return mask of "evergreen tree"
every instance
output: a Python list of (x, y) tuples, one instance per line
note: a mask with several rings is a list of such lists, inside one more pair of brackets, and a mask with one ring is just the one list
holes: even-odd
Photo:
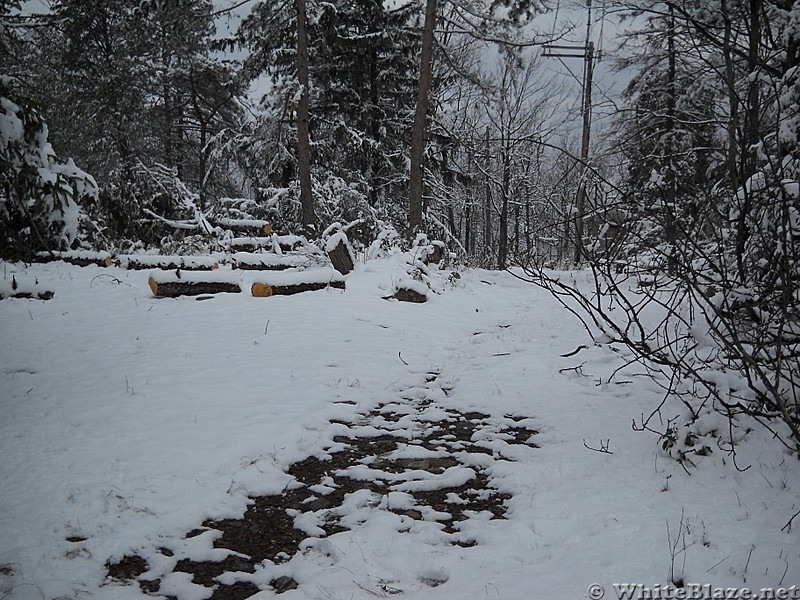
[(48, 128), (41, 116), (31, 103), (13, 92), (8, 78), (4, 76), (0, 78), (0, 258), (29, 260), (39, 251), (49, 251), (69, 248), (77, 239), (81, 217), (79, 204), (96, 196), (97, 188), (93, 178), (77, 167), (71, 159), (64, 162), (57, 157), (48, 141)]
[[(392, 203), (403, 184), (410, 108), (413, 101), (413, 74), (416, 39), (407, 25), (413, 14), (413, 6), (390, 11), (381, 0), (358, 0), (329, 3), (307, 2), (309, 70), (309, 132), (313, 143), (312, 162), (315, 202), (321, 203), (337, 189), (345, 193), (344, 203), (351, 204), (347, 219), (370, 212), (364, 201), (379, 207)], [(267, 74), (272, 85), (262, 104), (265, 118), (277, 124), (271, 130), (272, 140), (262, 140), (259, 144), (272, 144), (277, 161), (272, 161), (264, 183), (274, 186), (290, 187), (296, 176), (297, 160), (295, 150), (298, 101), (301, 97), (297, 79), (297, 26), (295, 14), (279, 2), (264, 2), (257, 6), (240, 28), (238, 38), (251, 51), (245, 62), (245, 71), (252, 78)], [(320, 205), (322, 215), (331, 212)]]
[(626, 200), (624, 205), (639, 228), (637, 242), (651, 245), (675, 243), (679, 229), (699, 235), (718, 226), (712, 207), (720, 178), (724, 178), (724, 170), (718, 166), (724, 162), (724, 142), (718, 135), (720, 89), (712, 71), (690, 51), (691, 40), (686, 39), (685, 26), (681, 31), (674, 13), (668, 10), (647, 20), (646, 36), (639, 53), (622, 62), (622, 67), (639, 67), (623, 94), (627, 104), (617, 119), (617, 132), (625, 166), (623, 189)]

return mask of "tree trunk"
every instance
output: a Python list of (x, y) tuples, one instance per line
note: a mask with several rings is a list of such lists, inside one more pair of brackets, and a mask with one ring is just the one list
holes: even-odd
[(489, 175), (489, 164), (490, 160), (489, 153), (489, 127), (487, 126), (485, 132), (485, 156), (486, 162), (485, 166), (486, 172), (484, 185), (485, 185), (484, 223), (484, 238), (483, 240), (486, 257), (490, 252), (490, 248), (492, 244), (491, 191)]
[(412, 131), (410, 163), (409, 227), (412, 232), (422, 228), (423, 202), (423, 165), (425, 146), (425, 138), (429, 100), (429, 93), (432, 76), (432, 59), (437, 6), (437, 0), (427, 0), (421, 52), (420, 70), (416, 108)]
[(501, 209), (499, 221), (498, 244), (498, 269), (506, 269), (508, 265), (508, 219), (511, 171), (511, 141), (505, 140), (503, 146), (502, 153), (502, 167)]
[(317, 236), (311, 180), (310, 138), (309, 129), (309, 75), (307, 31), (306, 0), (296, 0), (297, 12), (297, 74), (301, 92), (297, 108), (297, 153), (301, 208), (304, 233), (308, 238), (313, 239)]

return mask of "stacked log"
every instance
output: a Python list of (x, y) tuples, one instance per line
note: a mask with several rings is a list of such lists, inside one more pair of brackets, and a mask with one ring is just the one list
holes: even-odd
[(204, 271), (217, 269), (219, 265), (219, 257), (215, 256), (187, 256), (165, 255), (121, 255), (117, 257), (117, 262), (120, 267), (130, 270), (156, 269), (167, 270)]
[(231, 266), (233, 269), (252, 270), (272, 270), (277, 271), (300, 267), (306, 264), (308, 260), (307, 256), (297, 255), (280, 255), (268, 253), (260, 253), (238, 252), (231, 255)]
[(268, 237), (249, 237), (235, 238), (230, 241), (230, 252), (253, 252), (257, 250), (273, 250), (273, 236)]
[(103, 267), (110, 267), (113, 263), (110, 253), (102, 251), (71, 250), (67, 251), (40, 252), (36, 254), (37, 261), (44, 262), (61, 261), (80, 266), (84, 266), (95, 265)]
[(252, 219), (242, 219), (220, 218), (213, 221), (216, 226), (217, 226), (235, 233), (241, 233), (254, 236), (265, 235), (271, 235), (273, 232), (272, 227), (267, 221)]

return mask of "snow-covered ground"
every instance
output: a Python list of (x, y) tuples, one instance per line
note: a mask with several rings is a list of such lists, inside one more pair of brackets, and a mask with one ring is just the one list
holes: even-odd
[[(347, 279), (347, 288), (267, 298), (225, 293), (200, 302), (194, 298), (156, 299), (147, 286), (147, 272), (52, 263), (32, 266), (3, 265), (3, 277), (37, 282), (56, 293), (52, 301), (5, 299), (0, 306), (0, 597), (19, 599), (90, 598), (130, 599), (147, 597), (136, 584), (106, 580), (106, 564), (131, 555), (143, 555), (156, 570), (155, 548), (169, 548), (172, 562), (189, 552), (212, 555), (210, 537), (184, 538), (207, 519), (240, 518), (252, 496), (279, 493), (292, 483), (288, 466), (311, 455), (324, 457), (346, 423), (364, 429), (363, 417), (383, 404), (402, 408), (419, 394), (431, 396), (435, 410), (479, 411), (495, 423), (514, 415), (540, 432), (534, 447), (494, 453), (485, 467), (494, 487), (511, 495), (505, 520), (477, 512), (457, 526), (478, 544), (467, 548), (449, 543), (435, 519), (411, 521), (385, 509), (393, 502), (411, 502), (407, 490), (424, 484), (403, 481), (384, 499), (355, 494), (338, 511), (348, 530), (303, 545), (303, 550), (281, 565), (265, 564), (248, 578), (264, 590), (252, 598), (274, 597), (269, 581), (279, 573), (300, 584), (281, 598), (553, 599), (600, 598), (594, 583), (605, 586), (605, 598), (617, 598), (613, 583), (666, 584), (671, 574), (689, 583), (756, 589), (800, 585), (800, 516), (792, 527), (783, 527), (800, 508), (800, 463), (757, 428), (739, 445), (736, 470), (728, 454), (717, 448), (688, 473), (659, 448), (656, 437), (630, 427), (661, 402), (661, 390), (632, 367), (600, 383), (623, 359), (609, 348), (594, 346), (564, 358), (588, 339), (580, 325), (544, 292), (505, 273), (468, 270), (420, 305), (383, 299), (404, 274), (399, 256), (359, 264)], [(207, 598), (211, 592), (173, 574), (161, 589), (184, 598)], [(446, 472), (458, 484), (466, 468), (454, 467)], [(354, 471), (360, 477), (379, 477), (363, 464)], [(315, 533), (313, 517), (295, 522)], [(435, 372), (438, 389), (426, 384)], [(664, 416), (679, 412), (668, 404)]]

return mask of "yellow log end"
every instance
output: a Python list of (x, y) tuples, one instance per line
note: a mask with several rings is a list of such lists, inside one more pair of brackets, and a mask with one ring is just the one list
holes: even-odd
[(158, 285), (156, 281), (151, 277), (148, 280), (148, 284), (153, 294), (157, 296)]
[(215, 263), (211, 266), (211, 270), (217, 270), (219, 268), (219, 264), (218, 263)]
[(113, 261), (111, 257), (107, 257), (104, 261), (104, 263), (106, 267), (110, 267), (113, 265)]
[(272, 229), (271, 225), (267, 224), (263, 226), (263, 229), (264, 233), (268, 235), (272, 233), (273, 230)]
[(262, 283), (255, 282), (251, 288), (251, 292), (254, 297), (269, 297), (273, 295), (273, 291), (272, 286)]

